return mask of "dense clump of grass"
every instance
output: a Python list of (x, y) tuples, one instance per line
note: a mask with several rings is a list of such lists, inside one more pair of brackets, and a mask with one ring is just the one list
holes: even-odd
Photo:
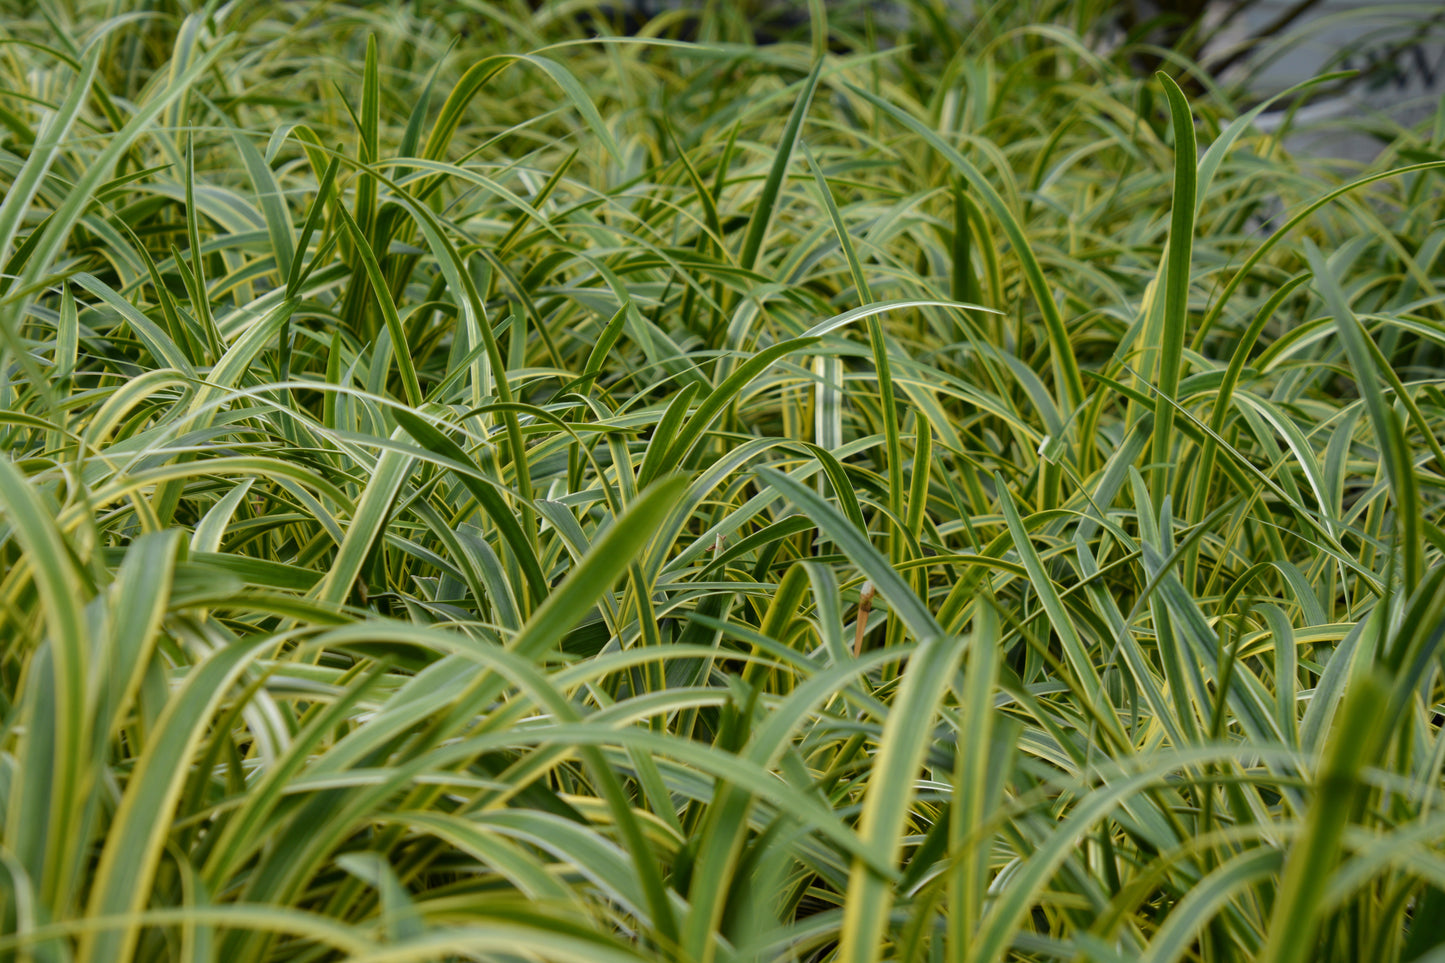
[(6, 4), (0, 27), (0, 560), (0, 960), (1095, 960), (1420, 960), (1441, 952), (1445, 895), (1441, 383), (1445, 115), (1348, 176), (1291, 158), (1185, 61), (1161, 76), (1135, 76), (1130, 46), (1103, 52), (1107, 8), (987, 9), (969, 23), (919, 0), (902, 26), (838, 4), (759, 46), (744, 8), (664, 13), (629, 36), (607, 36), (609, 14), (524, 5)]

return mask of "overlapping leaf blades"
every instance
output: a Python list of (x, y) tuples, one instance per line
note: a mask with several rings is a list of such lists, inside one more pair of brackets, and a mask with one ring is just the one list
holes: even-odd
[(133, 17), (85, 4), (9, 14), (0, 73), (0, 321), (5, 461), (0, 476), (0, 959), (1155, 960), (1420, 959), (1440, 942), (1427, 923), (1445, 902), (1441, 791), (1441, 359), (1439, 143), (1404, 140), (1348, 185), (1297, 164), (1215, 101), (1129, 74), (1130, 49), (1094, 54), (1082, 5), (1067, 29), (996, 10), (967, 31), (921, 2), (894, 46), (870, 48), (870, 18), (841, 7), (767, 48), (728, 4), (697, 15), (697, 44), (668, 39), (688, 18), (664, 13), (640, 38), (587, 39), (599, 26), (513, 3), (468, 10), (291, 4)]

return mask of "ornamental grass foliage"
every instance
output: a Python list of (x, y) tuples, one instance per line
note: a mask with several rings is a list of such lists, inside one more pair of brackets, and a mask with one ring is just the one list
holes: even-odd
[(1445, 740), (1442, 736), (1445, 108), (1362, 167), (1294, 157), (1254, 123), (1260, 111), (1179, 55), (1110, 30), (1110, 5), (823, 4), (771, 21), (760, 4), (668, 9), (624, 26), (607, 4), (3, 0), (0, 32), (0, 961), (117, 961), (818, 961), (1414, 961), (1445, 955)]

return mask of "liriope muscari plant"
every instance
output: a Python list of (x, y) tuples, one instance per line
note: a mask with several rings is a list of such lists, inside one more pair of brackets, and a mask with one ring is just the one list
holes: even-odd
[(93, 4), (10, 5), (0, 26), (0, 640), (0, 960), (726, 961), (1432, 959), (1445, 895), (1441, 799), (1442, 473), (1440, 119), (1350, 173), (1291, 156), (1238, 100), (1181, 57), (1106, 43), (1111, 11), (1090, 5), (808, 5), (806, 17), (712, 3), (623, 23), (619, 8), (538, 4)]

